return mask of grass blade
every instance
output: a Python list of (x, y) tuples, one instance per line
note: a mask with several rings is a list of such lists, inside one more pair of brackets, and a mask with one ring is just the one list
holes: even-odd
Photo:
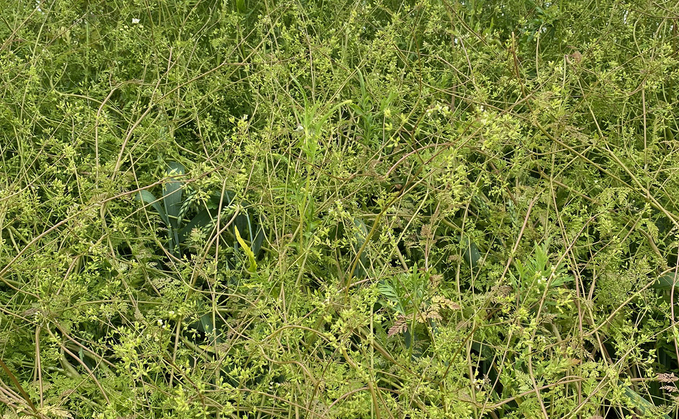
[(257, 266), (254, 254), (251, 249), (247, 244), (242, 238), (239, 232), (238, 228), (234, 228), (235, 235), (238, 242), (243, 248), (245, 253), (249, 260), (250, 265), (248, 268), (248, 272), (252, 273), (256, 273)]

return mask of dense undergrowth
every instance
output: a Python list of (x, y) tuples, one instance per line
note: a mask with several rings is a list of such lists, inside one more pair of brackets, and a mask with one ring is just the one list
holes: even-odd
[(677, 105), (679, 7), (668, 1), (402, 1), (388, 0), (304, 1), (111, 1), (17, 0), (0, 9), (0, 410), (1, 417), (84, 418), (573, 418), (676, 417), (678, 355), (675, 299), (679, 180)]

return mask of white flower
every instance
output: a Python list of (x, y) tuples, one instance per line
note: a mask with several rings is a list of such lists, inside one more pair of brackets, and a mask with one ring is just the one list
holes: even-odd
[(138, 24), (140, 21), (140, 19), (136, 18), (132, 18), (132, 24)]

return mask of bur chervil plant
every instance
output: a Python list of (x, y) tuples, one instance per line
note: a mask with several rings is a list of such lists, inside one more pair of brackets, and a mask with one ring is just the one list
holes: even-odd
[(0, 416), (4, 418), (391, 418), (668, 418), (677, 416), (677, 302), (679, 155), (677, 147), (678, 5), (662, 2), (508, 0), (503, 2), (403, 0), (182, 2), (54, 2), (17, 1), (0, 9), (0, 292)]

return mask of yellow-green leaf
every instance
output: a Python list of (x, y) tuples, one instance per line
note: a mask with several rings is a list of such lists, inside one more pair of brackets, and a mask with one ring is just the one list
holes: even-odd
[(238, 242), (243, 248), (246, 255), (247, 255), (250, 265), (248, 268), (248, 272), (252, 273), (256, 273), (257, 266), (254, 253), (251, 249), (242, 238), (237, 227), (234, 226), (235, 235)]

